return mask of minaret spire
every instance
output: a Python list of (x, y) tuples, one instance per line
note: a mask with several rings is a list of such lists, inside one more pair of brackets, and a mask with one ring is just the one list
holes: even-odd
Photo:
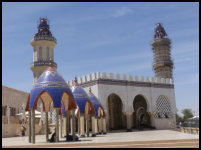
[(57, 65), (54, 61), (54, 47), (55, 47), (57, 42), (55, 38), (52, 35), (51, 30), (50, 32), (49, 22), (47, 18), (40, 18), (39, 20), (38, 31), (35, 35), (31, 40), (31, 44), (34, 50), (33, 57), (33, 63), (31, 63), (31, 69), (33, 73), (34, 77), (34, 83), (36, 82), (38, 78), (44, 71), (50, 67), (52, 67), (55, 69), (57, 69)]
[(171, 52), (170, 50), (171, 46), (171, 42), (169, 38), (168, 39), (167, 34), (165, 30), (161, 24), (162, 23), (157, 23), (157, 25), (155, 29), (154, 39), (152, 42), (152, 49), (154, 53), (154, 59), (153, 68), (155, 72), (155, 76), (161, 78), (173, 78), (172, 72), (173, 66), (173, 62), (171, 59)]

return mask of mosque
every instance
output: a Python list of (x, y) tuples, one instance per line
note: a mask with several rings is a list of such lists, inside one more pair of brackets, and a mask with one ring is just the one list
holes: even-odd
[(62, 136), (70, 134), (73, 136), (73, 140), (75, 140), (75, 131), (81, 137), (89, 136), (90, 134), (95, 137), (98, 134), (105, 134), (110, 130), (124, 130), (130, 132), (134, 129), (142, 129), (146, 128), (153, 129), (168, 129), (175, 125), (176, 121), (176, 107), (174, 85), (172, 75), (173, 65), (170, 48), (171, 42), (161, 24), (158, 22), (155, 32), (154, 38), (152, 42), (152, 48), (154, 55), (154, 60), (153, 67), (156, 77), (146, 77), (140, 76), (124, 75), (102, 72), (104, 73), (97, 72), (81, 77), (76, 77), (72, 80), (66, 82), (61, 75), (57, 71), (57, 65), (54, 61), (54, 48), (57, 43), (56, 39), (50, 32), (48, 20), (45, 18), (40, 18), (40, 22), (38, 26), (38, 31), (31, 40), (31, 44), (33, 48), (33, 62), (31, 65), (31, 69), (33, 73), (34, 79), (33, 78), (34, 85), (28, 97), (26, 109), (29, 113), (29, 142), (35, 143), (35, 111), (41, 104), (44, 115), (43, 120), (46, 125), (46, 141), (49, 137), (48, 133), (49, 123), (55, 123), (56, 141)]

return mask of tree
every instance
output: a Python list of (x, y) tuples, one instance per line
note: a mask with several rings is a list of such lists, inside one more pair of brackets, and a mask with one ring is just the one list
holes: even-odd
[(178, 123), (182, 121), (183, 120), (181, 116), (178, 114), (176, 114), (176, 122)]
[(183, 109), (182, 112), (183, 116), (184, 114), (183, 118), (184, 120), (190, 118), (194, 116), (191, 109)]

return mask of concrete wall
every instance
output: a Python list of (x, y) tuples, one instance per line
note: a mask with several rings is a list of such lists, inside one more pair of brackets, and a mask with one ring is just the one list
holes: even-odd
[(26, 105), (29, 93), (18, 90), (4, 86), (2, 86), (2, 106), (6, 106), (7, 105), (11, 107), (18, 108), (22, 107), (22, 104), (25, 104)]
[[(13, 124), (19, 124), (19, 118), (12, 116), (10, 116), (10, 123)], [(7, 117), (6, 116), (2, 116), (2, 124), (7, 124)]]

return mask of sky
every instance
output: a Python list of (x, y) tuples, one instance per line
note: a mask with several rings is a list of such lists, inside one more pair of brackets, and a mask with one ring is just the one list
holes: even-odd
[(2, 84), (6, 86), (27, 92), (29, 92), (33, 86), (33, 74), (30, 69), (30, 65), (33, 60), (33, 49), (29, 42), (37, 31), (37, 25), (40, 17), (47, 17), (50, 24), (50, 29), (53, 35), (57, 40), (57, 44), (54, 50), (54, 60), (58, 66), (57, 70), (63, 77), (66, 81), (71, 80), (76, 76), (79, 77), (95, 72), (117, 73), (135, 76), (154, 77), (155, 75), (152, 68), (153, 58), (153, 54), (151, 44), (154, 34), (154, 30), (158, 22), (161, 22), (171, 40), (171, 56), (174, 63), (174, 67), (173, 74), (175, 91), (176, 105), (180, 116), (182, 110), (186, 108), (191, 108), (195, 116), (199, 114), (199, 3), (197, 2), (139, 2), (25, 2), (4, 2), (2, 5)]

